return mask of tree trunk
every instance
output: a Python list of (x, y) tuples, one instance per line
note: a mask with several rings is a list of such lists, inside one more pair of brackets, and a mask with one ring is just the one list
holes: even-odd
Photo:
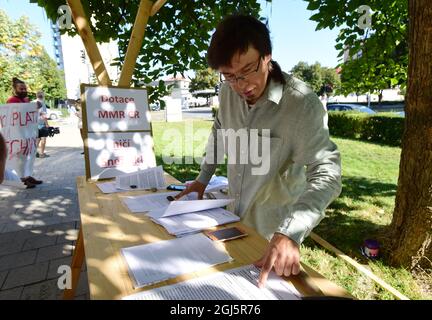
[(401, 265), (412, 269), (417, 267), (432, 268), (432, 114), (432, 0), (409, 0), (409, 55), (408, 84), (406, 104), (405, 133), (403, 137), (400, 170), (394, 215), (390, 226), (391, 230), (390, 262), (396, 265)]

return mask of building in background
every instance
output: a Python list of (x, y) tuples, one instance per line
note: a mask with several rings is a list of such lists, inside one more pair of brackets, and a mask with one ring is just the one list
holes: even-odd
[[(162, 80), (166, 87), (170, 87), (170, 95), (162, 98), (163, 102), (164, 100), (166, 104), (172, 103), (169, 101), (173, 101), (177, 104), (178, 103), (183, 109), (188, 108), (190, 99), (193, 99), (192, 95), (189, 90), (191, 80), (187, 79), (183, 77), (174, 77), (170, 76)], [(159, 86), (159, 81), (154, 81), (150, 83), (150, 86), (155, 87)], [(145, 86), (145, 83), (140, 85)]]
[(192, 98), (192, 96), (189, 90), (189, 88), (191, 80), (181, 77), (171, 77), (164, 80), (166, 86), (171, 86), (172, 84), (171, 98), (176, 99), (180, 99), (180, 105), (184, 108), (188, 106), (189, 102)]
[[(65, 34), (61, 35), (58, 25), (51, 25), (54, 47), (54, 53), (58, 68), (64, 71), (67, 94), (67, 99), (77, 99), (80, 95), (80, 83), (97, 84), (97, 80), (82, 40), (78, 35), (71, 37)], [(116, 83), (119, 77), (119, 68), (116, 66), (111, 66), (113, 60), (119, 56), (117, 43), (113, 40), (108, 43), (98, 44), (98, 47), (103, 59), (107, 71), (112, 82)]]
[(59, 27), (58, 25), (51, 22), (50, 23), (50, 24), (53, 36), (54, 56), (57, 66), (60, 70), (64, 70), (64, 66), (63, 53), (61, 38)]

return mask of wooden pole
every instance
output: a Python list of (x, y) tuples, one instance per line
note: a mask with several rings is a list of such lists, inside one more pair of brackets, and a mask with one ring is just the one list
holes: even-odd
[(148, 0), (141, 0), (129, 43), (127, 50), (125, 59), (121, 74), (118, 85), (121, 86), (129, 87), (131, 81), (137, 58), (141, 49), (147, 24), (151, 11), (153, 3)]
[(397, 298), (401, 300), (410, 300), (409, 298), (402, 294), (394, 288), (392, 287), (374, 274), (369, 270), (351, 258), (346, 255), (341, 251), (323, 239), (313, 232), (311, 232), (310, 235), (312, 239), (321, 245), (325, 248), (333, 252), (339, 257), (345, 261), (350, 264), (360, 272), (370, 278), (374, 281), (379, 285), (391, 293)]
[(71, 9), (73, 18), (78, 32), (81, 37), (93, 68), (98, 80), (100, 85), (111, 85), (111, 81), (98, 48), (87, 18), (80, 0), (67, 0), (68, 5)]
[(80, 276), (81, 270), (85, 256), (83, 240), (82, 227), (80, 228), (73, 255), (72, 260), (71, 266), (72, 278), (72, 289), (64, 289), (63, 300), (70, 300), (74, 299), (75, 294)]
[(168, 1), (166, 0), (157, 0), (153, 5), (151, 10), (151, 14), (149, 15), (153, 16), (157, 13), (162, 6)]

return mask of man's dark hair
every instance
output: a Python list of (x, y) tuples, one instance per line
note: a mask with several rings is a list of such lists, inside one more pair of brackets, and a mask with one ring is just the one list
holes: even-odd
[(12, 77), (12, 82), (13, 88), (17, 88), (15, 87), (19, 84), (25, 84), (25, 82), (15, 77), (13, 79)]
[[(232, 57), (237, 53), (241, 54), (246, 53), (250, 46), (254, 47), (259, 53), (261, 58), (272, 53), (272, 46), (270, 38), (270, 33), (266, 25), (252, 16), (236, 14), (228, 16), (222, 21), (218, 25), (215, 32), (212, 37), (210, 45), (207, 54), (208, 65), (215, 70), (222, 66), (230, 66)], [(276, 81), (285, 84), (285, 80), (278, 62), (271, 60), (270, 77)]]

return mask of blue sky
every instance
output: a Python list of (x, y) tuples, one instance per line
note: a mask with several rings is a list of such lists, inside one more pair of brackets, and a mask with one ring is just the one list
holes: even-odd
[(296, 64), (300, 61), (304, 61), (310, 63), (320, 62), (323, 66), (334, 67), (339, 63), (337, 57), (338, 53), (334, 47), (336, 43), (336, 39), (340, 29), (314, 31), (317, 24), (309, 19), (314, 13), (306, 9), (307, 2), (300, 0), (273, 0), (271, 5), (266, 5), (264, 0), (262, 0), (262, 16), (269, 18), (269, 23), (273, 45), (273, 59), (279, 62), (283, 70), (288, 71)]
[[(309, 63), (320, 62), (323, 66), (334, 67), (338, 64), (337, 56), (337, 52), (334, 47), (338, 30), (325, 30), (315, 31), (316, 23), (309, 20), (312, 13), (306, 9), (307, 3), (301, 0), (273, 0), (272, 5), (266, 5), (264, 0), (260, 0), (263, 9), (262, 15), (269, 18), (269, 22), (273, 46), (273, 58), (279, 62), (284, 71), (289, 71), (298, 61), (304, 61)], [(28, 0), (0, 0), (0, 8), (6, 11), (11, 18), (16, 19), (23, 15), (28, 16), (31, 23), (37, 27), (42, 34), (41, 44), (43, 44), (50, 55), (53, 56), (51, 33), (49, 22), (43, 9), (34, 4), (30, 4)]]

